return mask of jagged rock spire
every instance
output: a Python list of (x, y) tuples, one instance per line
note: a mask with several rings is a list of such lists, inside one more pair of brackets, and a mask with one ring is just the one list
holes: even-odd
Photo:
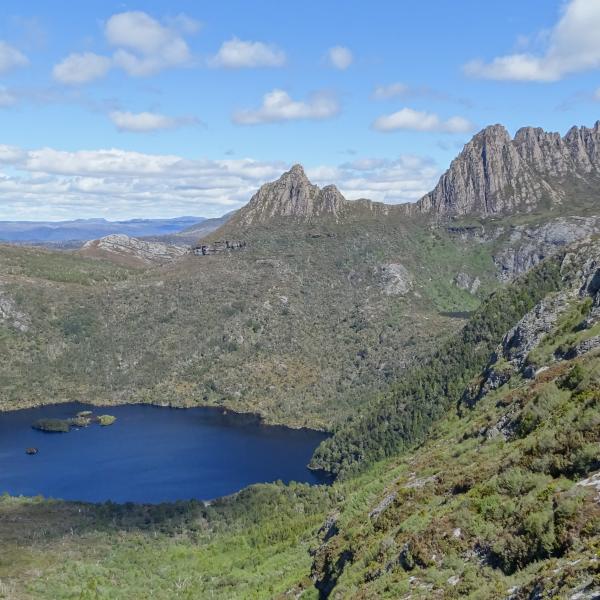
[(499, 124), (488, 126), (473, 137), (454, 160), (433, 190), (416, 203), (392, 207), (364, 200), (348, 202), (334, 185), (321, 188), (311, 183), (301, 165), (295, 164), (276, 181), (263, 185), (246, 206), (239, 210), (227, 225), (243, 226), (264, 223), (277, 219), (307, 220), (322, 216), (345, 219), (350, 213), (351, 207), (376, 209), (379, 214), (388, 214), (392, 209), (407, 214), (423, 214), (439, 217), (474, 215), (481, 216), (526, 212), (558, 205), (573, 197), (575, 188), (589, 199), (600, 198), (600, 120), (592, 128), (572, 127), (563, 138), (557, 133), (547, 132), (540, 128), (526, 127), (519, 129), (513, 140), (505, 127)]
[(336, 217), (345, 209), (346, 201), (343, 196), (335, 186), (331, 185), (321, 189), (310, 182), (301, 164), (296, 164), (277, 180), (263, 185), (246, 206), (240, 209), (234, 220), (243, 225), (248, 225), (267, 222), (279, 218), (294, 218), (298, 220), (306, 220), (313, 217), (329, 215)]
[(565, 182), (569, 178), (576, 178), (592, 185), (590, 175), (600, 177), (600, 121), (592, 128), (574, 127), (562, 138), (559, 133), (546, 132), (540, 128), (526, 127), (520, 129), (513, 140), (502, 125), (489, 126), (474, 136), (440, 179), (434, 190), (421, 199), (415, 207), (415, 211), (444, 215), (466, 215), (471, 214), (486, 215), (533, 210), (543, 203), (551, 205), (563, 202), (567, 196)]

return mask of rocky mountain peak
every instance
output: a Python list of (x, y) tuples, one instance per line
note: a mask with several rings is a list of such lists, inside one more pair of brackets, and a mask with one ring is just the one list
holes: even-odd
[(329, 185), (321, 189), (310, 182), (301, 164), (295, 164), (291, 169), (283, 174), (278, 180), (263, 185), (246, 206), (242, 208), (232, 220), (232, 224), (248, 225), (267, 222), (279, 218), (294, 218), (300, 220), (307, 220), (313, 217), (322, 216), (330, 216), (337, 217), (343, 210), (347, 202), (335, 185)]
[[(271, 184), (276, 184), (281, 187), (296, 188), (310, 188), (312, 185), (306, 174), (302, 165), (300, 164), (294, 164), (290, 169), (282, 174), (276, 182), (271, 182)], [(264, 185), (270, 185), (269, 183)]]
[(518, 130), (513, 140), (506, 128), (498, 124), (487, 127), (475, 135), (442, 176), (434, 190), (422, 198), (415, 206), (416, 212), (447, 216), (474, 214), (483, 216), (514, 212), (529, 212), (543, 205), (550, 206), (562, 203), (568, 198), (570, 182), (577, 180), (578, 186), (583, 189), (588, 188), (591, 195), (597, 195), (598, 183), (600, 176), (600, 121), (593, 128), (572, 127), (563, 138), (559, 133), (547, 132), (540, 128), (524, 127)]
[(486, 127), (476, 134), (474, 135), (472, 139), (467, 145), (476, 145), (479, 143), (505, 143), (510, 142), (511, 138), (510, 134), (503, 124), (494, 124)]
[(297, 163), (291, 167), (289, 171), (283, 174), (282, 177), (290, 176), (291, 177), (300, 177), (308, 180), (302, 165)]

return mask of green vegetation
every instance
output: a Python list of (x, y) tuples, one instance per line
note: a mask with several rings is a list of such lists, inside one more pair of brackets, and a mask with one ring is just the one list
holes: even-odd
[(488, 394), (474, 406), (451, 410), (434, 425), (422, 446), (369, 465), (361, 474), (336, 481), (331, 487), (275, 484), (252, 486), (234, 497), (205, 506), (198, 501), (154, 506), (104, 504), (98, 505), (6, 497), (0, 498), (0, 535), (3, 559), (0, 563), (0, 596), (37, 599), (216, 598), (231, 599), (300, 597), (305, 598), (398, 598), (409, 594), (416, 600), (436, 597), (481, 600), (510, 597), (568, 598), (579, 592), (591, 592), (600, 586), (597, 556), (600, 549), (600, 507), (591, 475), (600, 468), (600, 354), (591, 352), (583, 357), (555, 364), (534, 380), (517, 379)]
[(90, 417), (84, 416), (76, 416), (76, 417), (69, 419), (68, 420), (68, 421), (71, 426), (78, 427), (86, 427), (91, 424), (92, 421)]
[(56, 432), (65, 433), (70, 431), (70, 424), (69, 420), (65, 419), (40, 419), (35, 421), (32, 425), (33, 428), (43, 431), (48, 432)]
[(0, 245), (0, 261), (3, 275), (46, 280), (51, 282), (89, 286), (123, 281), (135, 274), (135, 270), (100, 261), (82, 258), (69, 252), (61, 251), (53, 251), (23, 246)]
[[(232, 498), (205, 506), (200, 502), (180, 502), (175, 504), (154, 506), (105, 504), (91, 505), (34, 499), (0, 497), (0, 535), (2, 554), (0, 565), (0, 597), (68, 599), (73, 598), (91, 599), (172, 598), (193, 599), (200, 598), (245, 599), (275, 597), (301, 584), (310, 585), (310, 544), (333, 498), (331, 489), (297, 484), (254, 485)], [(33, 578), (31, 569), (39, 575)]]
[[(597, 354), (558, 364), (538, 379), (504, 386), (486, 396), (474, 409), (463, 409), (460, 418), (453, 410), (432, 429), (429, 440), (418, 449), (403, 456), (372, 465), (362, 476), (335, 484), (345, 497), (336, 509), (336, 534), (320, 546), (315, 558), (318, 573), (317, 586), (331, 590), (332, 598), (397, 598), (409, 593), (414, 598), (507, 598), (511, 588), (518, 598), (530, 598), (535, 589), (538, 597), (573, 597), (576, 592), (597, 590), (600, 584), (596, 555), (600, 549), (600, 509), (596, 500), (597, 488), (575, 483), (600, 468), (600, 358)], [(386, 506), (379, 512), (373, 512), (377, 506)]]
[(80, 411), (75, 417), (63, 419), (53, 418), (44, 418), (36, 420), (32, 425), (33, 428), (48, 432), (61, 432), (65, 433), (70, 431), (71, 427), (87, 427), (92, 423), (96, 423), (102, 426), (110, 426), (116, 421), (116, 417), (108, 414), (94, 416), (92, 411)]
[(339, 427), (332, 438), (325, 440), (317, 450), (311, 463), (313, 467), (345, 475), (383, 458), (388, 457), (423, 440), (432, 424), (458, 402), (467, 384), (486, 364), (490, 355), (507, 331), (536, 304), (550, 292), (559, 289), (560, 282), (560, 256), (543, 263), (515, 283), (492, 294), (462, 330), (441, 346), (429, 360), (408, 370), (388, 393), (381, 396), (375, 406), (371, 405), (347, 423)]
[[(246, 252), (186, 259), (166, 268), (134, 272), (101, 260), (88, 260), (71, 254), (24, 248), (0, 247), (0, 269), (5, 277), (0, 294), (10, 299), (27, 324), (27, 330), (18, 329), (10, 319), (0, 321), (0, 353), (7, 359), (0, 363), (0, 411), (78, 398), (103, 406), (126, 402), (167, 403), (176, 406), (219, 405), (239, 411), (258, 412), (269, 422), (330, 429), (355, 411), (364, 399), (387, 389), (413, 360), (429, 353), (438, 340), (459, 329), (465, 321), (441, 313), (475, 310), (481, 298), (497, 286), (489, 245), (470, 242), (396, 214), (373, 218), (364, 213), (354, 221), (284, 224), (256, 227), (242, 234), (248, 245)], [(405, 294), (386, 293), (385, 265), (402, 264), (411, 275), (410, 290)], [(482, 282), (475, 295), (457, 287), (453, 278), (462, 271)]]
[(100, 415), (97, 417), (98, 423), (102, 426), (107, 426), (111, 425), (116, 421), (116, 417), (111, 415)]

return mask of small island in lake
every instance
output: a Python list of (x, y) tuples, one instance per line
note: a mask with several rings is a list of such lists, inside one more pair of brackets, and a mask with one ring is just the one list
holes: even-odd
[(102, 426), (107, 426), (111, 425), (116, 421), (116, 417), (111, 415), (101, 415), (97, 417), (97, 422)]
[(48, 419), (39, 419), (35, 421), (32, 425), (33, 428), (41, 431), (48, 432), (65, 433), (69, 432), (70, 428), (69, 420), (63, 419), (50, 418)]
[(113, 424), (116, 420), (115, 416), (105, 414), (105, 415), (94, 416), (92, 411), (80, 411), (73, 417), (64, 419), (52, 418), (45, 418), (36, 420), (32, 425), (33, 428), (41, 431), (55, 433), (68, 433), (72, 427), (79, 428), (83, 428), (88, 426), (93, 423), (103, 426), (108, 426)]

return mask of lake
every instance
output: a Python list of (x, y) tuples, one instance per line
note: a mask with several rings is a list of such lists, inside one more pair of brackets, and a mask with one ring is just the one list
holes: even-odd
[[(58, 405), (0, 413), (0, 493), (7, 492), (12, 495), (43, 496), (70, 500), (154, 503), (184, 499), (207, 500), (233, 493), (250, 484), (280, 480), (324, 484), (324, 478), (306, 467), (315, 448), (327, 436), (320, 432), (262, 425), (256, 417), (227, 413), (215, 408), (175, 409), (144, 405), (128, 405), (102, 408), (76, 403)], [(83, 410), (91, 410), (96, 414), (111, 414), (118, 418), (111, 426), (92, 425), (65, 433), (50, 433), (34, 430), (30, 425), (39, 418), (68, 418)], [(26, 455), (26, 447), (38, 447), (38, 455)]]

